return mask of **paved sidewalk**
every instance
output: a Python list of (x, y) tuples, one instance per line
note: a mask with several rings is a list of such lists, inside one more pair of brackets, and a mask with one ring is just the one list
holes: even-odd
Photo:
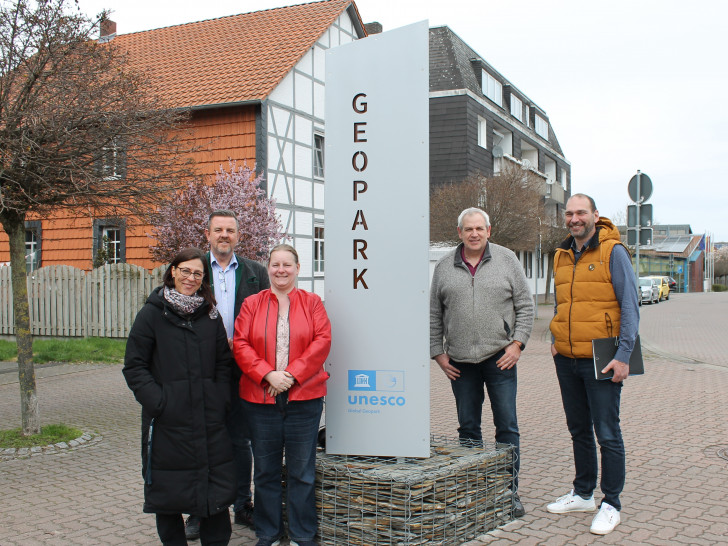
[[(728, 314), (728, 293), (710, 294), (679, 294), (658, 305), (643, 306), (641, 331), (646, 354), (646, 376), (628, 378), (623, 391), (622, 418), (628, 462), (627, 486), (623, 495), (622, 524), (610, 535), (600, 538), (587, 532), (592, 514), (554, 515), (547, 513), (544, 505), (570, 489), (573, 475), (571, 447), (548, 347), (548, 307), (541, 306), (536, 328), (519, 365), (519, 415), (522, 443), (521, 495), (528, 515), (480, 538), (469, 545), (517, 542), (525, 544), (728, 544), (728, 362), (728, 340), (725, 325)], [(24, 459), (0, 460), (0, 546), (61, 545), (158, 544), (152, 515), (141, 513), (142, 495), (139, 444), (139, 407), (123, 380), (120, 365), (62, 365), (37, 368), (42, 423), (64, 422), (96, 435), (94, 441), (80, 447)], [(431, 367), (432, 425), (434, 433), (452, 435), (457, 426), (453, 397), (444, 375), (434, 363)], [(0, 429), (19, 425), (19, 396), (16, 376), (0, 365)], [(232, 545), (255, 544), (253, 532), (235, 525)], [(485, 434), (491, 434), (491, 418), (486, 407), (483, 421)]]

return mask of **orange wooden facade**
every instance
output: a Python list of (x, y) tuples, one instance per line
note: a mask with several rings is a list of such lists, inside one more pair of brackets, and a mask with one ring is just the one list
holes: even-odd
[[(194, 111), (191, 120), (191, 144), (199, 149), (192, 154), (200, 177), (212, 175), (222, 165), (227, 169), (229, 159), (254, 167), (256, 155), (256, 106), (243, 106)], [(92, 210), (64, 209), (41, 221), (41, 265), (69, 265), (88, 270), (92, 269), (93, 257), (93, 221), (96, 217)], [(151, 269), (161, 264), (151, 259), (149, 249), (151, 241), (149, 226), (142, 224), (138, 218), (127, 218), (125, 240), (126, 245), (125, 262)], [(9, 262), (9, 249), (7, 236), (0, 226), (0, 263)], [(29, 215), (26, 220), (40, 220), (36, 215)]]

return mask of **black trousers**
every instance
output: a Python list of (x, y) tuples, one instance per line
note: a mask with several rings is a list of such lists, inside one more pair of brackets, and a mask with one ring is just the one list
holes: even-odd
[[(229, 512), (225, 511), (207, 518), (201, 518), (200, 527), (200, 539), (201, 545), (208, 546), (224, 546), (228, 544), (231, 536), (232, 530)], [(157, 530), (161, 541), (164, 546), (187, 546), (187, 540), (185, 534), (184, 522), (182, 514), (166, 515), (168, 514), (156, 514), (156, 518)]]

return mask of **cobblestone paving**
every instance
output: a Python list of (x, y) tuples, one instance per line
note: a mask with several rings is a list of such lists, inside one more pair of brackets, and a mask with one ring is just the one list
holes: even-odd
[[(728, 313), (728, 294), (677, 294), (657, 305), (643, 306), (641, 331), (646, 353), (646, 376), (628, 378), (623, 391), (622, 414), (628, 469), (621, 525), (605, 538), (588, 533), (592, 514), (553, 515), (546, 512), (545, 504), (570, 490), (573, 473), (571, 447), (548, 347), (548, 307), (542, 306), (533, 337), (519, 364), (519, 413), (523, 462), (520, 488), (527, 515), (471, 542), (470, 546), (493, 543), (552, 544), (728, 544), (728, 407), (725, 402), (728, 391), (728, 340), (725, 324)], [(158, 544), (152, 515), (141, 513), (142, 495), (139, 444), (139, 407), (123, 381), (120, 365), (67, 365), (38, 368), (38, 390), (43, 423), (65, 422), (101, 438), (97, 441), (28, 458), (0, 461), (0, 546)], [(453, 396), (444, 375), (435, 364), (431, 364), (432, 432), (452, 436), (457, 427)], [(19, 426), (19, 395), (16, 377), (0, 368), (0, 429)], [(255, 544), (253, 532), (235, 525), (232, 545)], [(493, 431), (488, 407), (482, 416), (486, 435)]]

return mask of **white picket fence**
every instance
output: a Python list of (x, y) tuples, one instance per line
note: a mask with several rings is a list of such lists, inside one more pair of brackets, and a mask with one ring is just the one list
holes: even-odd
[[(153, 288), (162, 284), (162, 278), (167, 266), (161, 266), (150, 272), (141, 267), (129, 264), (114, 264), (101, 267), (88, 272), (69, 266), (57, 265), (40, 268), (28, 276), (29, 309), (32, 334), (39, 336), (84, 337), (105, 337), (120, 338), (127, 337), (135, 317)], [(13, 300), (11, 282), (11, 268), (3, 265), (0, 269), (0, 335), (14, 335)]]

